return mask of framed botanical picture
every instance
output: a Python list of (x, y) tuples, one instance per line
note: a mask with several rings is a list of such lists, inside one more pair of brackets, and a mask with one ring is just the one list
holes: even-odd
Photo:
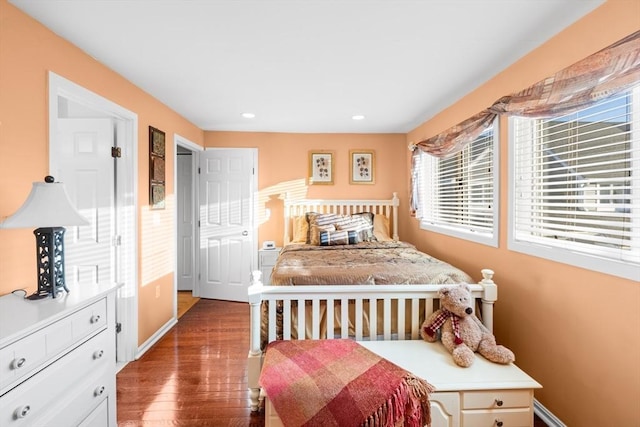
[(151, 199), (150, 202), (151, 206), (151, 209), (165, 209), (165, 183), (159, 184), (155, 184), (155, 183), (151, 185), (150, 195)]
[(350, 184), (375, 184), (375, 152), (372, 150), (361, 150), (350, 150)]
[(164, 157), (165, 155), (165, 133), (162, 131), (153, 127), (149, 126), (150, 142), (150, 151), (152, 155)]
[(151, 174), (150, 174), (152, 182), (165, 182), (165, 162), (164, 158), (152, 156), (151, 163)]
[(334, 153), (330, 151), (319, 151), (313, 150), (309, 152), (309, 185), (324, 184), (333, 184)]

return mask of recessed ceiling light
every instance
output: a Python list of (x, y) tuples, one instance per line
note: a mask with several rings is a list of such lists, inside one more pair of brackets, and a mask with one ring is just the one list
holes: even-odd
[(246, 112), (241, 114), (242, 116), (243, 117), (248, 119), (255, 118), (255, 114), (254, 113), (250, 113)]
[(356, 115), (352, 116), (352, 119), (355, 120), (361, 120), (365, 119), (365, 116), (363, 115)]

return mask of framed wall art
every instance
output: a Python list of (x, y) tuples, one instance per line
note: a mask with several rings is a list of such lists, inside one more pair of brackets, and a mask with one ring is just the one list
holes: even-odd
[(150, 154), (149, 171), (149, 201), (151, 209), (165, 209), (165, 187), (166, 183), (165, 179), (165, 133), (159, 129), (149, 126), (149, 150)]
[(334, 153), (330, 151), (319, 151), (313, 150), (309, 152), (309, 185), (324, 184), (333, 184)]
[(375, 152), (372, 150), (350, 150), (350, 184), (375, 184)]

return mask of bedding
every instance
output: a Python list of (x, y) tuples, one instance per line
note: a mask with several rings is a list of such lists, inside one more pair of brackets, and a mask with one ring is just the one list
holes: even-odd
[(283, 248), (274, 267), (271, 277), (271, 285), (343, 285), (366, 284), (445, 284), (472, 283), (471, 277), (459, 269), (417, 250), (414, 246), (405, 242), (379, 241), (377, 242), (364, 242), (348, 245), (321, 246), (300, 244), (290, 244)]
[(259, 383), (265, 390), (285, 426), (393, 426), (401, 425), (415, 427), (430, 425), (430, 412), (429, 395), (434, 389), (429, 383), (370, 351), (357, 343), (349, 340), (307, 340), (303, 341), (275, 341), (269, 344), (265, 356)]

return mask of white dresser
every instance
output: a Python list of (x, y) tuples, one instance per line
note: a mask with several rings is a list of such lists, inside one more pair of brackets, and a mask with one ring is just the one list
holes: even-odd
[(0, 427), (21, 426), (51, 426), (116, 427), (115, 304), (115, 286), (81, 287), (59, 297), (33, 301), (24, 299), (22, 295), (11, 294), (0, 297)]
[(271, 285), (271, 280), (270, 280), (272, 271), (280, 252), (282, 248), (276, 248), (272, 249), (259, 249), (259, 268), (262, 273), (262, 281), (264, 285)]

